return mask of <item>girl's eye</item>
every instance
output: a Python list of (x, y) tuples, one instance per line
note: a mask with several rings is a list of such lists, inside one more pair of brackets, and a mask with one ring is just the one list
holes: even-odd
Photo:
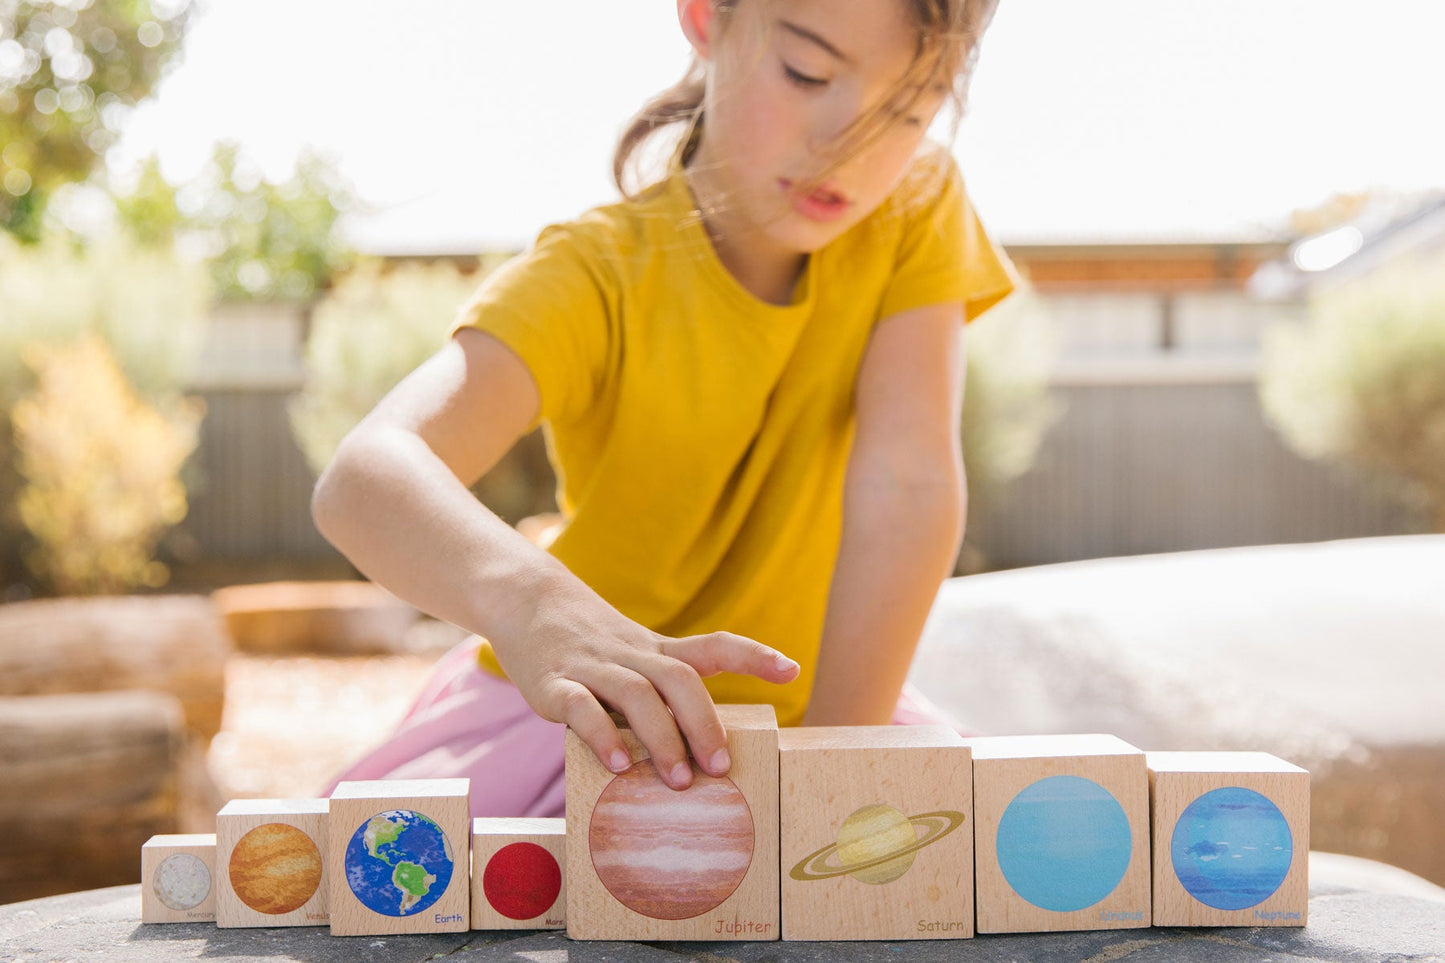
[(783, 68), (785, 74), (789, 81), (798, 86), (805, 89), (816, 89), (826, 85), (829, 80), (803, 74), (784, 63)]

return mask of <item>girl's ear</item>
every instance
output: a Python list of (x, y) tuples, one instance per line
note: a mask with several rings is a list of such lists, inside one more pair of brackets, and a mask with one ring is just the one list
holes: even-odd
[(677, 0), (677, 11), (680, 24), (685, 35), (699, 58), (710, 60), (715, 18), (715, 10), (713, 0)]

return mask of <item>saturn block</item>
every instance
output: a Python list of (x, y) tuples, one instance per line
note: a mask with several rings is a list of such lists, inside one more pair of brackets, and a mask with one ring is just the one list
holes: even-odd
[(732, 763), (728, 777), (714, 778), (694, 767), (694, 781), (686, 791), (673, 791), (662, 781), (638, 740), (625, 728), (621, 734), (634, 762), (628, 771), (615, 775), (602, 766), (584, 742), (569, 730), (566, 735), (567, 933), (575, 939), (642, 940), (775, 940), (779, 937), (778, 822), (778, 730), (772, 706), (718, 706)]
[(1308, 771), (1261, 752), (1152, 752), (1147, 754), (1153, 821), (1153, 921), (1156, 926), (1303, 926), (1307, 923), (1310, 777)]
[(566, 821), (561, 818), (474, 818), (472, 828), (471, 928), (475, 930), (558, 929), (566, 927), (564, 873), (566, 846)]
[(142, 846), (142, 923), (212, 922), (216, 919), (214, 886), (216, 838), (213, 834), (154, 835)]
[(216, 918), (219, 928), (327, 925), (329, 921), (327, 888), (325, 878), (328, 847), (328, 804), (326, 799), (291, 800), (249, 799), (229, 801), (216, 815), (217, 860)]
[(930, 725), (785, 729), (779, 733), (779, 761), (782, 936), (784, 940), (884, 940), (965, 938), (974, 935), (972, 790), (971, 751), (954, 730)]
[(973, 749), (977, 924), (980, 934), (1149, 927), (1150, 923), (1150, 837), (1148, 779), (1143, 752), (1108, 734), (977, 738), (965, 740)]
[(330, 865), (328, 873), (332, 935), (343, 935), (458, 932), (469, 930), (471, 817), (469, 811), (469, 779), (433, 779), (342, 782), (330, 799)]

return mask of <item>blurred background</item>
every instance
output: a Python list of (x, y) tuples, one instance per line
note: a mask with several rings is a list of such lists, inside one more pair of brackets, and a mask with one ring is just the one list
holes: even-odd
[[(73, 668), (86, 659), (157, 680), (168, 657), (100, 654), (137, 599), (213, 598), (213, 610), (172, 614), (180, 628), (149, 633), (216, 656), (157, 687), (215, 689), (201, 714), (183, 697), (184, 736), (165, 742), (165, 767), (185, 755), (191, 776), (166, 776), (171, 810), (193, 802), (201, 823), (216, 794), (301, 794), (394, 718), (434, 651), (457, 637), (380, 595), (349, 595), (356, 572), (314, 531), (307, 504), (314, 479), (347, 429), (443, 339), (456, 308), (487, 272), (527, 245), (541, 227), (612, 199), (611, 146), (631, 112), (681, 74), (689, 53), (666, 2), (507, 4), (420, 0), (402, 7), (373, 0), (0, 0), (0, 601), (0, 661), (34, 660), (37, 631), (73, 645), (6, 690), (31, 696), (104, 688)], [(1170, 5), (1147, 0), (1004, 0), (988, 34), (955, 146), (974, 205), (1027, 284), (972, 328), (964, 437), (972, 500), (960, 575), (1127, 555), (1445, 531), (1445, 130), (1424, 105), (1445, 86), (1445, 7), (1408, 0), (1245, 0)], [(480, 496), (512, 523), (553, 509), (552, 477), (534, 436), (477, 486)], [(274, 713), (310, 705), (310, 750), (277, 748), (296, 727)], [(343, 678), (343, 660), (270, 659), (285, 647), (334, 657), (381, 653)], [(60, 711), (49, 705), (16, 723), (29, 740)], [(318, 583), (310, 596), (276, 582)], [(153, 801), (135, 825), (157, 826)]]

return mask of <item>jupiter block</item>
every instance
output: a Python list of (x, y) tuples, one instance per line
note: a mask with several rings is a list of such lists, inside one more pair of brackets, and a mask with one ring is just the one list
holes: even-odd
[(1115, 737), (1102, 734), (979, 738), (965, 740), (973, 748), (977, 921), (979, 933), (1003, 933), (1148, 927), (1151, 921), (1148, 779), (1143, 752)]
[(328, 925), (328, 897), (324, 869), (327, 857), (327, 799), (292, 800), (248, 799), (231, 801), (217, 813), (217, 925), (221, 927), (262, 927)]
[(1153, 924), (1160, 926), (1303, 926), (1307, 922), (1310, 773), (1264, 752), (1165, 752), (1147, 754), (1153, 817), (1154, 855)]
[(214, 876), (216, 838), (214, 834), (154, 835), (142, 846), (142, 922), (149, 923), (210, 922), (216, 920)]
[(471, 928), (475, 930), (555, 929), (566, 928), (564, 871), (566, 847), (566, 824), (563, 818), (474, 818), (472, 827)]
[(787, 729), (779, 732), (781, 886), (783, 939), (788, 940), (884, 940), (965, 938), (974, 934), (972, 792), (971, 751), (951, 728), (927, 726), (852, 727)]
[(328, 871), (332, 935), (462, 932), (469, 929), (470, 847), (469, 779), (438, 779), (342, 782), (332, 794), (329, 838), (332, 861)]
[(566, 737), (567, 932), (576, 939), (647, 940), (775, 940), (779, 934), (778, 825), (778, 731), (772, 706), (718, 706), (732, 763), (728, 777), (709, 777), (694, 766), (692, 786), (678, 793), (663, 783), (639, 741), (626, 729), (621, 734), (634, 762), (625, 773), (614, 775), (601, 765), (584, 742), (569, 730)]

